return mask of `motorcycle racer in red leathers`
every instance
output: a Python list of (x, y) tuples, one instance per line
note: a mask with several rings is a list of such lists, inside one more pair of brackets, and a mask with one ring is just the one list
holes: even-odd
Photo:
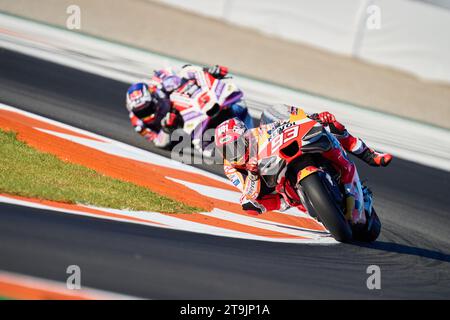
[[(223, 153), (224, 161), (224, 171), (229, 180), (240, 190), (242, 194), (240, 201), (243, 209), (249, 213), (255, 215), (268, 211), (277, 210), (283, 211), (291, 207), (283, 193), (296, 193), (289, 184), (280, 183), (275, 190), (268, 188), (258, 174), (258, 165), (256, 157), (257, 139), (258, 132), (263, 126), (253, 129), (247, 129), (243, 122), (235, 118), (224, 122), (216, 128), (215, 135), (216, 148)], [(346, 155), (345, 151), (350, 152), (371, 166), (386, 166), (392, 161), (392, 155), (378, 152), (370, 148), (360, 139), (350, 134), (346, 129), (344, 125), (337, 121), (334, 115), (328, 112), (309, 114), (308, 117), (321, 123), (324, 127), (328, 127), (330, 132), (337, 139), (338, 143), (328, 151), (321, 154), (326, 158), (341, 172), (341, 182), (345, 185), (349, 183), (356, 168), (354, 164)], [(279, 189), (281, 184), (283, 189)]]

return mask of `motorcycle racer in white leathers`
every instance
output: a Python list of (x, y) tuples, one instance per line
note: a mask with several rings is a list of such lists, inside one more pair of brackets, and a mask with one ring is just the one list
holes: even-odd
[(152, 78), (147, 82), (139, 82), (131, 85), (127, 91), (126, 98), (126, 106), (128, 110), (131, 123), (135, 131), (149, 141), (153, 141), (156, 146), (161, 147), (166, 147), (170, 142), (168, 139), (168, 133), (174, 128), (176, 128), (178, 119), (176, 110), (172, 108), (172, 103), (177, 103), (176, 96), (172, 102), (170, 94), (181, 87), (185, 90), (195, 90), (203, 85), (204, 78), (203, 74), (207, 72), (214, 77), (218, 79), (225, 77), (228, 73), (228, 68), (218, 65), (208, 68), (190, 65), (185, 65), (178, 71), (172, 68), (168, 68), (154, 71)]

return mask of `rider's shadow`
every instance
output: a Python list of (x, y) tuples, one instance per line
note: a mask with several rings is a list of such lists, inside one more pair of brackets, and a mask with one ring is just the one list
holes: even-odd
[(450, 255), (445, 253), (428, 249), (411, 246), (396, 243), (392, 242), (381, 241), (377, 241), (372, 243), (356, 242), (355, 245), (366, 248), (390, 252), (415, 256), (446, 262), (450, 262)]

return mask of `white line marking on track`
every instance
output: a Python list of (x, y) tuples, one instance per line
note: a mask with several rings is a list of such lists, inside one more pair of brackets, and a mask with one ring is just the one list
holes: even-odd
[[(100, 300), (136, 300), (141, 299), (136, 297), (92, 288), (83, 286), (78, 290), (71, 290), (67, 289), (66, 284), (61, 282), (15, 273), (0, 270), (0, 282), (10, 283), (34, 289), (43, 290), (70, 296), (80, 296), (87, 299)], [(4, 294), (8, 293), (1, 293)]]
[[(295, 226), (277, 222), (261, 219), (254, 217), (246, 216), (218, 209), (216, 209), (211, 212), (205, 212), (199, 213), (207, 216), (220, 218), (228, 221), (232, 221), (237, 223), (244, 224), (256, 227), (297, 236), (306, 237), (316, 239), (330, 238), (330, 234), (328, 232), (309, 229), (304, 227)], [(330, 242), (335, 242), (332, 238)]]

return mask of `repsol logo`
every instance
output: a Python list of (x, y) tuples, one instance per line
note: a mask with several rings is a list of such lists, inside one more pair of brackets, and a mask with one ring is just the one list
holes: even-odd
[(291, 127), (295, 125), (294, 123), (288, 121), (283, 123), (270, 130), (268, 130), (268, 134), (270, 135), (268, 140), (270, 141), (276, 136), (282, 134), (282, 132), (286, 129)]

